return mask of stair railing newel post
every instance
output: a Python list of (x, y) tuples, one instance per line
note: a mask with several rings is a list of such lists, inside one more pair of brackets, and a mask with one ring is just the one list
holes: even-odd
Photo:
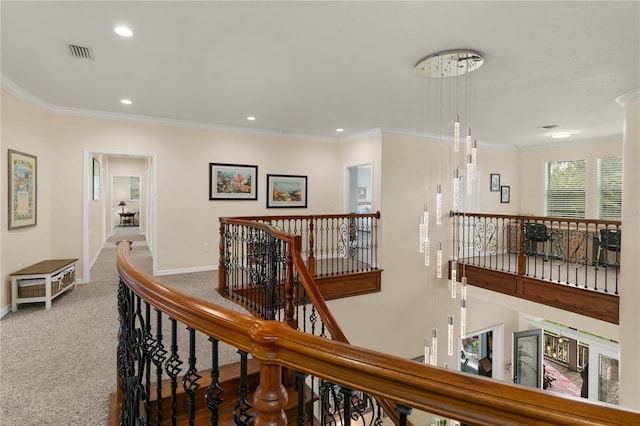
[(260, 383), (254, 394), (253, 404), (257, 411), (253, 421), (254, 426), (283, 426), (287, 425), (287, 417), (284, 408), (288, 401), (288, 394), (282, 383), (282, 367), (275, 364), (271, 364), (261, 361), (260, 374)]

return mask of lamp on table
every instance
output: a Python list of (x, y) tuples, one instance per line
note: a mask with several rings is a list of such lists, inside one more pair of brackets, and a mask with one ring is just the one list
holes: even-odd
[(126, 202), (124, 201), (120, 201), (119, 206), (123, 207), (122, 208), (122, 213), (124, 213), (124, 206), (126, 206)]

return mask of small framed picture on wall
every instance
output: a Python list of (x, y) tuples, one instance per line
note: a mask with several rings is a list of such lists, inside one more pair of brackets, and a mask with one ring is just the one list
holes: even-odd
[(501, 203), (510, 203), (510, 186), (502, 186), (500, 187), (501, 195)]
[(500, 174), (492, 173), (490, 175), (490, 191), (493, 192), (499, 192), (501, 187), (500, 184)]

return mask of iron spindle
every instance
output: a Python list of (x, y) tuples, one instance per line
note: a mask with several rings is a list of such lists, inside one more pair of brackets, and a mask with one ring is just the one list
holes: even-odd
[(197, 373), (196, 364), (196, 349), (195, 330), (187, 326), (187, 328), (189, 335), (189, 348), (188, 369), (182, 380), (184, 390), (187, 394), (187, 403), (189, 414), (189, 422), (190, 426), (193, 426), (195, 417), (195, 408), (196, 402), (195, 397), (195, 393), (200, 386), (198, 382), (202, 377)]
[(248, 361), (248, 353), (239, 349), (238, 352), (241, 358), (241, 375), (239, 389), (239, 400), (233, 405), (233, 418), (237, 425), (246, 425), (254, 417), (247, 412), (253, 407), (248, 401), (248, 395), (249, 393), (247, 365)]
[(219, 354), (219, 341), (213, 337), (209, 337), (209, 341), (211, 342), (211, 382), (205, 393), (205, 401), (207, 406), (211, 412), (211, 426), (218, 426), (219, 416), (219, 410), (223, 400), (221, 396), (224, 392), (220, 385)]
[(169, 318), (171, 326), (171, 354), (165, 366), (167, 374), (170, 378), (171, 402), (171, 420), (172, 424), (176, 424), (177, 410), (177, 377), (181, 370), (181, 366), (183, 363), (179, 358), (177, 340), (177, 322), (174, 318)]
[(152, 361), (156, 368), (156, 425), (162, 425), (162, 404), (157, 402), (162, 400), (162, 388), (163, 366), (166, 359), (167, 352), (164, 347), (163, 343), (162, 326), (162, 312), (156, 308), (156, 331), (155, 344), (152, 351)]

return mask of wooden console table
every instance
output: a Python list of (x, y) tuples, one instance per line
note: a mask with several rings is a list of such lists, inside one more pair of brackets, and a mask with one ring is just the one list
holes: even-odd
[(12, 311), (15, 312), (19, 303), (24, 303), (45, 302), (46, 309), (50, 309), (52, 300), (72, 288), (76, 287), (75, 271), (77, 259), (57, 259), (53, 260), (46, 260), (22, 269), (14, 273), (10, 274), (12, 287)]

